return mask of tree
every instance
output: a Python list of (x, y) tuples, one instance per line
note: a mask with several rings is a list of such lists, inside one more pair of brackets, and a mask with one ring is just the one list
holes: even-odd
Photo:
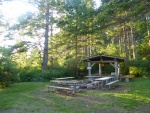
[(19, 79), (18, 75), (16, 74), (17, 72), (16, 63), (12, 61), (11, 62), (11, 57), (10, 57), (12, 54), (12, 50), (10, 49), (5, 48), (1, 47), (0, 48), (0, 55), (1, 53), (0, 62), (0, 85), (2, 85), (2, 87), (5, 87), (9, 85), (10, 83), (18, 81)]
[[(91, 21), (93, 20), (94, 14), (94, 4), (92, 0), (85, 1), (83, 0), (75, 0), (77, 1), (71, 0), (67, 0), (64, 4), (64, 6), (62, 7), (65, 12), (65, 16), (59, 20), (58, 27), (59, 27), (64, 30), (63, 31), (67, 33), (69, 37), (71, 42), (74, 43), (73, 47), (75, 51), (75, 55), (74, 53), (75, 59), (75, 69), (76, 75), (77, 77), (78, 73), (79, 62), (78, 62), (80, 57), (79, 56), (80, 51), (79, 51), (82, 46), (83, 49), (83, 43), (82, 41), (83, 39), (87, 41), (87, 45), (86, 46), (90, 47), (91, 45), (91, 37), (88, 36), (91, 36), (87, 34), (93, 33), (92, 32), (93, 28), (89, 28), (93, 25)], [(88, 53), (88, 57), (90, 55), (92, 55)], [(86, 38), (83, 38), (84, 37)]]
[(49, 0), (46, 0), (46, 10), (45, 14), (46, 20), (45, 32), (45, 36), (44, 47), (43, 60), (42, 66), (42, 70), (46, 70), (47, 69), (48, 59), (48, 45), (49, 31), (49, 25), (50, 11), (49, 13), (50, 8), (50, 4)]
[[(50, 30), (52, 36), (52, 29), (53, 19), (52, 15), (53, 9), (53, 2), (55, 1), (43, 0), (30, 0), (30, 4), (31, 3), (37, 8), (37, 12), (35, 13), (30, 13), (30, 12), (26, 14), (19, 18), (19, 24), (12, 27), (12, 29), (16, 29), (18, 30), (20, 35), (23, 36), (28, 36), (28, 39), (33, 39), (38, 41), (36, 42), (29, 42), (28, 45), (30, 45), (31, 48), (27, 48), (31, 50), (33, 47), (34, 49), (36, 48), (39, 54), (39, 58), (41, 59), (41, 67), (43, 71), (47, 69), (48, 61), (48, 52), (49, 48), (48, 47), (50, 39)], [(51, 25), (51, 30), (50, 28)]]

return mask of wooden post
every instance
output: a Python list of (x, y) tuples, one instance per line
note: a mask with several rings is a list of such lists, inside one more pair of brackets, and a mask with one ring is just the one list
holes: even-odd
[[(91, 75), (91, 64), (92, 63), (88, 62), (88, 68), (87, 66), (88, 72), (88, 76), (92, 76)], [(89, 77), (89, 81), (91, 81), (91, 78)]]
[(115, 74), (117, 81), (118, 79), (118, 63), (119, 62), (115, 61)]
[(87, 66), (88, 72), (88, 76), (91, 76), (91, 64), (92, 63), (88, 62), (88, 68)]
[(102, 76), (102, 71), (101, 66), (102, 66), (99, 62), (99, 76)]
[(120, 74), (120, 64), (118, 62), (118, 77)]

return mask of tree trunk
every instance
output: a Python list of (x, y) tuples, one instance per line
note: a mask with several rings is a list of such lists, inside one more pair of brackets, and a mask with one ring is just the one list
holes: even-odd
[[(52, 38), (53, 34), (53, 21), (52, 23), (53, 17), (53, 12), (51, 12), (50, 17), (50, 35)], [(54, 62), (54, 60), (53, 55), (51, 55), (50, 60), (50, 64), (53, 68)], [(52, 47), (51, 39), (49, 39), (49, 43), (51, 46)]]
[(149, 37), (150, 35), (150, 28), (148, 23), (150, 20), (150, 16), (146, 16), (147, 26), (147, 33)]
[(47, 69), (48, 59), (48, 45), (49, 31), (49, 18), (50, 14), (49, 9), (49, 3), (47, 3), (46, 13), (45, 17), (46, 15), (46, 21), (45, 34), (44, 48), (43, 60), (42, 67), (42, 69), (43, 71)]
[(133, 59), (136, 60), (137, 60), (137, 56), (136, 47), (136, 42), (133, 30), (133, 27), (131, 27), (131, 34), (132, 42), (133, 54)]
[(77, 46), (78, 40), (77, 35), (76, 35), (75, 48), (76, 53), (75, 54), (75, 62), (76, 68), (75, 66), (76, 70), (76, 76), (78, 76), (78, 44)]
[(118, 37), (119, 41), (118, 40), (119, 44), (119, 52), (121, 55), (122, 51), (122, 46), (121, 42), (122, 44), (121, 35), (120, 33)]
[(127, 45), (128, 58), (130, 61), (132, 57), (131, 52), (132, 54), (131, 49), (132, 51), (131, 47), (131, 45), (130, 41), (131, 43), (130, 38), (131, 38), (130, 34), (131, 34), (129, 30), (127, 30), (129, 29), (125, 30), (126, 34), (126, 40), (127, 44), (126, 47)]
[(92, 56), (92, 47), (91, 42), (92, 44), (91, 40), (91, 36), (89, 36), (89, 56)]
[(126, 67), (125, 65), (126, 74), (128, 69), (129, 55), (129, 51), (127, 45), (127, 33), (125, 27), (123, 28), (124, 36), (124, 41), (125, 55), (125, 61)]

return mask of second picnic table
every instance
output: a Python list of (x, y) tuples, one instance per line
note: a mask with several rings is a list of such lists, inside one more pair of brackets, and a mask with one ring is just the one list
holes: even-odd
[(78, 88), (77, 87), (77, 83), (81, 82), (82, 81), (74, 80), (52, 80), (49, 82), (53, 82), (56, 87), (58, 83), (59, 84), (63, 84), (72, 85), (72, 90), (76, 92)]

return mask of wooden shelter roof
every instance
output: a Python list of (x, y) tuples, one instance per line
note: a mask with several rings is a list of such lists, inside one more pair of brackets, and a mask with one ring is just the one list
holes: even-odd
[(84, 59), (82, 59), (82, 61), (91, 62), (103, 62), (101, 63), (106, 62), (107, 63), (108, 62), (112, 62), (116, 61), (120, 62), (124, 62), (124, 58), (122, 57), (115, 56), (105, 55), (98, 55), (96, 56), (91, 56)]

